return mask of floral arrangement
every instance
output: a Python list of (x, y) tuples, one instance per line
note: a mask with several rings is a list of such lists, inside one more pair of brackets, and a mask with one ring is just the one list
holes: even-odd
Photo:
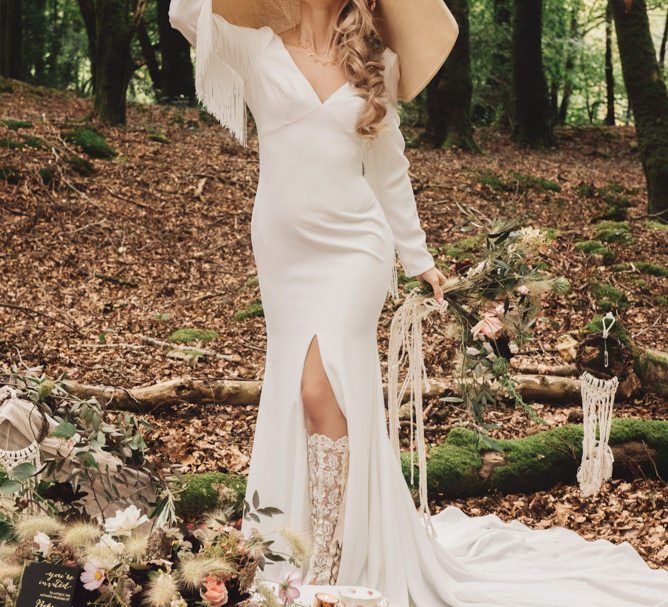
[(296, 570), (287, 576), (276, 592), (263, 582), (259, 573), (267, 561), (288, 560), (297, 567), (301, 565), (304, 550), (298, 538), (284, 529), (284, 534), (292, 550), (291, 555), (272, 552), (272, 541), (265, 541), (254, 530), (247, 538), (220, 513), (214, 513), (203, 523), (195, 527), (163, 529), (155, 526), (136, 506), (130, 506), (101, 522), (76, 522), (67, 524), (49, 515), (20, 515), (13, 521), (9, 535), (13, 539), (0, 544), (0, 600), (5, 607), (14, 607), (24, 562), (46, 562), (80, 569), (80, 602), (93, 607), (218, 607), (237, 605), (264, 607), (294, 604), (299, 595), (300, 577)]

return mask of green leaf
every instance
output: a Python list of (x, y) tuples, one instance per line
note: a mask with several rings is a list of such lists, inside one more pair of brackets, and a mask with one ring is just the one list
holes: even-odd
[(0, 485), (0, 495), (7, 495), (15, 493), (21, 490), (22, 486), (20, 482), (13, 480), (8, 480)]
[(11, 476), (16, 480), (20, 482), (24, 482), (33, 476), (36, 472), (36, 468), (32, 463), (28, 462), (23, 462), (13, 467), (11, 471)]
[(67, 421), (62, 421), (51, 433), (51, 437), (69, 439), (73, 437), (76, 433), (76, 429), (74, 425)]

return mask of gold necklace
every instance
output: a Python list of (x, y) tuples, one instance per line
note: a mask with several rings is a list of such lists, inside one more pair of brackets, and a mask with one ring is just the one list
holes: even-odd
[(304, 49), (309, 51), (308, 56), (312, 58), (316, 63), (323, 65), (333, 65), (337, 63), (336, 58), (332, 59), (322, 59), (316, 54), (314, 49), (312, 45), (308, 44), (304, 44), (299, 38), (298, 41), (298, 46)]

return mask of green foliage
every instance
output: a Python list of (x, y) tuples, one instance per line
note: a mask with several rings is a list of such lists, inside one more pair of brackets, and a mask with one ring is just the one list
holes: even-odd
[(11, 185), (15, 185), (19, 183), (20, 179), (20, 172), (18, 168), (8, 165), (0, 166), (0, 181), (4, 181)]
[(91, 162), (84, 158), (80, 156), (72, 154), (65, 157), (65, 162), (77, 173), (83, 176), (89, 176), (94, 175), (95, 169)]
[(176, 506), (177, 514), (189, 521), (194, 521), (202, 518), (206, 513), (221, 509), (229, 509), (233, 511), (233, 516), (237, 517), (241, 515), (246, 487), (246, 479), (240, 475), (228, 473), (205, 473), (203, 474), (187, 474), (179, 482)]
[(247, 307), (236, 311), (233, 316), (233, 319), (239, 321), (254, 317), (264, 317), (264, 312), (263, 307), (261, 301), (257, 300), (248, 305)]
[(176, 343), (190, 343), (198, 341), (208, 342), (217, 339), (218, 335), (216, 331), (212, 330), (193, 328), (182, 328), (175, 331), (169, 336), (168, 341)]
[(494, 190), (508, 192), (526, 192), (531, 190), (540, 191), (552, 191), (557, 192), (561, 191), (561, 186), (556, 182), (548, 179), (514, 171), (509, 172), (510, 177), (506, 178), (499, 174), (489, 171), (480, 171), (480, 183)]
[(39, 175), (45, 185), (50, 185), (54, 182), (56, 175), (55, 170), (50, 167), (45, 167), (40, 169), (39, 170)]
[(623, 310), (628, 307), (629, 303), (627, 296), (621, 291), (615, 287), (609, 284), (595, 283), (591, 287), (591, 291), (592, 295), (596, 301), (599, 308), (603, 311)]
[(20, 149), (24, 146), (23, 142), (7, 138), (2, 138), (0, 141), (0, 147), (11, 149)]
[(152, 141), (154, 141), (163, 144), (169, 144), (173, 142), (164, 134), (158, 131), (153, 130), (149, 130), (147, 134), (147, 138)]
[(638, 261), (636, 262), (627, 262), (613, 265), (611, 269), (616, 272), (627, 272), (636, 270), (644, 274), (660, 277), (668, 277), (668, 268), (654, 263), (642, 261)]
[(89, 156), (95, 158), (108, 159), (116, 156), (117, 152), (107, 143), (101, 133), (91, 126), (85, 126), (76, 128), (64, 134), (64, 139), (69, 142), (77, 146), (85, 153)]
[(483, 245), (485, 240), (484, 235), (480, 234), (461, 238), (450, 245), (446, 245), (445, 250), (446, 255), (456, 259), (465, 259), (480, 250)]
[[(627, 347), (631, 347), (631, 340), (629, 335), (621, 321), (622, 320), (617, 319), (610, 330), (610, 334), (618, 338), (622, 344), (623, 344)], [(584, 330), (585, 335), (601, 335), (603, 331), (603, 317), (597, 314), (586, 326)], [(609, 326), (609, 322), (605, 324)]]
[(630, 228), (628, 222), (604, 221), (596, 225), (595, 235), (594, 238), (600, 241), (610, 243), (622, 243), (627, 244), (632, 242), (633, 238), (630, 232)]
[(2, 124), (7, 128), (14, 131), (17, 131), (22, 128), (33, 128), (33, 123), (29, 121), (13, 119), (2, 119)]
[(598, 240), (590, 240), (586, 241), (582, 241), (575, 243), (575, 249), (589, 255), (602, 255), (604, 263), (609, 264), (613, 263), (615, 259), (614, 253), (604, 246), (602, 242)]

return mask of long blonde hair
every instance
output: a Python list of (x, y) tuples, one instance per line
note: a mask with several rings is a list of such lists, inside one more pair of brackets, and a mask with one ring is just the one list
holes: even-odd
[(335, 25), (334, 41), (344, 72), (351, 83), (366, 102), (356, 123), (356, 132), (364, 138), (373, 139), (380, 131), (379, 126), (386, 114), (387, 95), (384, 77), (384, 65), (382, 57), (384, 47), (373, 21), (373, 15), (367, 4), (367, 0), (348, 0), (342, 8)]

